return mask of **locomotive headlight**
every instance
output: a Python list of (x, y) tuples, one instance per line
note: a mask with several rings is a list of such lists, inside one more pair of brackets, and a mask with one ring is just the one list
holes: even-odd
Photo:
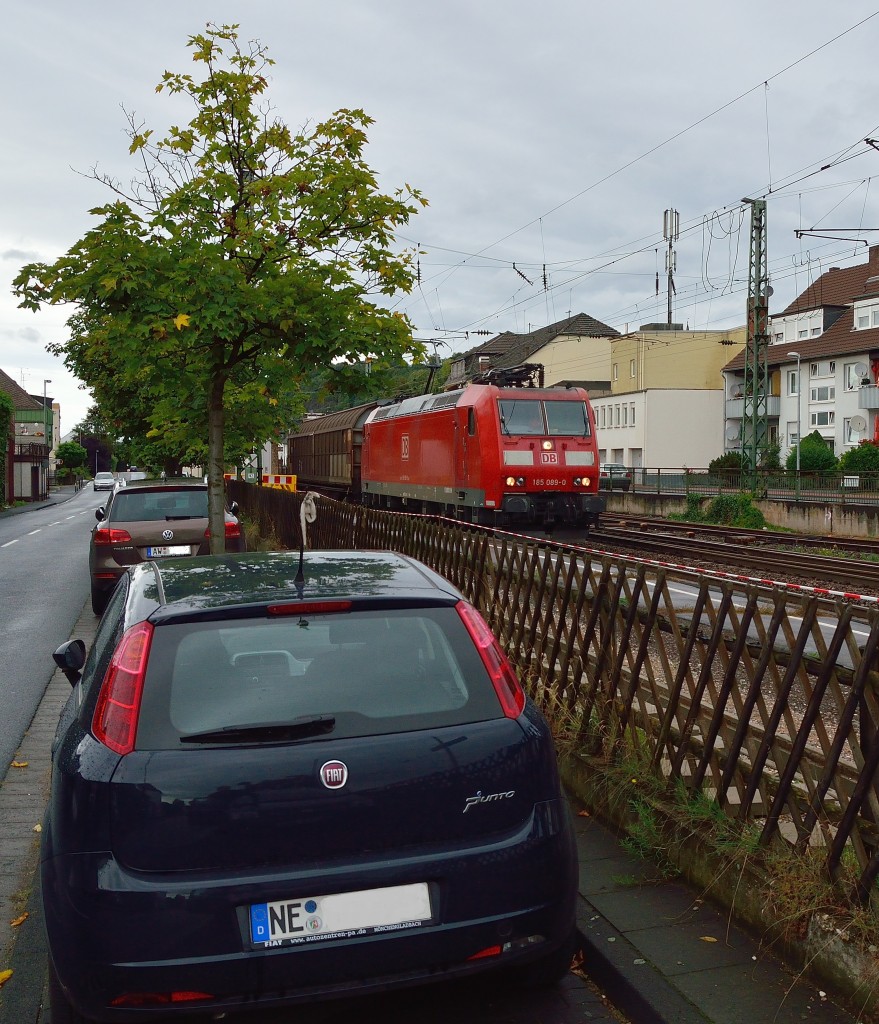
[(512, 487), (516, 485), (516, 477), (508, 476), (505, 481), (506, 486)]
[(553, 446), (553, 442), (545, 439), (542, 443), (542, 448), (547, 451), (552, 450)]
[(526, 486), (525, 485), (525, 478), (521, 476), (516, 479), (517, 486), (522, 487)]
[(587, 477), (576, 477), (574, 480), (574, 485), (579, 486), (588, 487), (590, 483), (590, 479)]

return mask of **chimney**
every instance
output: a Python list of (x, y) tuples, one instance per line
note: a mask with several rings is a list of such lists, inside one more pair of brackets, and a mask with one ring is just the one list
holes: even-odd
[(872, 275), (879, 274), (879, 245), (874, 245), (869, 247), (869, 254), (868, 265)]

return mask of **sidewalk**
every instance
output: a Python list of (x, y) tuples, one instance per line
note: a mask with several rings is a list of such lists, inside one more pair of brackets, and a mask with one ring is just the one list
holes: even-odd
[[(11, 516), (38, 509), (50, 507), (66, 501), (73, 497), (78, 492), (72, 483), (50, 488), (49, 496), (47, 500), (36, 502), (30, 502), (4, 509), (0, 509), (0, 518)], [(85, 487), (90, 486), (86, 483)]]
[(580, 865), (580, 901), (577, 921), (584, 941), (584, 969), (635, 1024), (792, 1024), (807, 1021), (822, 1024), (866, 1024), (833, 1002), (830, 997), (805, 980), (797, 977), (765, 948), (729, 920), (727, 915), (683, 882), (653, 879), (650, 865), (626, 852), (613, 832), (592, 817), (579, 815), (575, 817)]

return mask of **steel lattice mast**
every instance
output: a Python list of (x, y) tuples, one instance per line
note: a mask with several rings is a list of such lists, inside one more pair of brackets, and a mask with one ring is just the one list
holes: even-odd
[(768, 445), (768, 405), (769, 389), (768, 352), (769, 339), (768, 324), (768, 276), (766, 218), (766, 201), (745, 199), (751, 205), (751, 217), (747, 308), (747, 336), (743, 395), (744, 399), (742, 429), (742, 456), (743, 470), (750, 474), (752, 482), (756, 484), (756, 471), (761, 464)]

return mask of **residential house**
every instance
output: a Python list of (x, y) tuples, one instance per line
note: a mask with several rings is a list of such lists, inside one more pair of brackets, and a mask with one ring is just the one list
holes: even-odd
[(44, 406), (42, 397), (31, 396), (9, 376), (0, 371), (0, 388), (13, 402), (14, 418), (12, 434), (8, 441), (6, 500), (40, 501), (48, 497), (49, 477), (49, 459), (54, 413), (50, 398)]
[[(782, 461), (802, 437), (816, 430), (838, 456), (866, 439), (879, 440), (879, 245), (869, 247), (867, 262), (846, 268), (829, 268), (796, 297), (781, 313), (770, 317), (768, 357), (771, 390), (767, 400), (769, 441), (779, 443)], [(740, 353), (723, 368), (726, 385), (725, 436), (727, 450), (741, 450), (745, 353)]]
[(595, 390), (607, 390), (611, 339), (619, 335), (617, 331), (588, 315), (580, 313), (545, 327), (523, 334), (504, 332), (454, 359), (445, 388), (451, 390), (461, 386), (481, 372), (491, 369), (504, 369), (527, 363), (541, 364), (544, 368), (544, 381), (547, 386), (559, 384), (578, 384), (588, 388), (592, 394)]

